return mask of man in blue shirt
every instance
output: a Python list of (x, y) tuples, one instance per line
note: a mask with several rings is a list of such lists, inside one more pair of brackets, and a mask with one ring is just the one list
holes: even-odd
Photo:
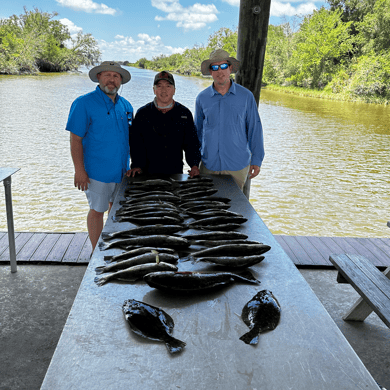
[(212, 85), (199, 93), (196, 99), (195, 116), (195, 123), (201, 146), (202, 161), (200, 165), (200, 173), (217, 174), (230, 174), (242, 190), (247, 179), (252, 179), (259, 174), (261, 165), (264, 158), (264, 149), (263, 132), (257, 106), (252, 92), (230, 79), (230, 74), (238, 71), (239, 61), (232, 57), (224, 50), (218, 49), (211, 53), (209, 59), (202, 62), (201, 69), (203, 75), (211, 75), (214, 81)]
[(129, 127), (132, 121), (133, 111), (131, 104), (117, 93), (121, 85), (130, 81), (131, 76), (128, 71), (115, 62), (105, 61), (100, 65), (93, 68), (89, 72), (90, 79), (99, 84), (94, 91), (79, 97), (72, 103), (66, 128), (70, 133), (71, 154), (75, 169), (74, 184), (80, 190), (85, 191), (89, 204), (90, 209), (87, 219), (87, 224), (89, 236), (94, 250), (103, 228), (103, 216), (105, 211), (110, 210), (116, 192), (123, 177), (129, 168)]

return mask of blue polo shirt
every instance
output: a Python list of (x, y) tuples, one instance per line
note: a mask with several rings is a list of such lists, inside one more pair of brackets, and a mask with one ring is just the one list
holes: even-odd
[(199, 93), (196, 99), (195, 116), (195, 123), (201, 146), (202, 160), (207, 169), (214, 171), (221, 171), (225, 170), (238, 171), (249, 165), (261, 166), (264, 156), (263, 130), (255, 100), (251, 91), (233, 81), (229, 90), (224, 96), (217, 92), (212, 85)]
[(120, 183), (125, 173), (129, 168), (129, 125), (131, 125), (133, 114), (133, 108), (127, 100), (116, 94), (115, 104), (97, 85), (95, 91), (79, 97), (72, 104), (67, 122), (66, 129), (78, 136), (82, 137), (85, 170), (90, 178), (106, 183)]

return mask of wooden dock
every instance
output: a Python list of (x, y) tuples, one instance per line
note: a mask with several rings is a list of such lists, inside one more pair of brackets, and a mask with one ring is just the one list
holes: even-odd
[[(314, 268), (334, 268), (328, 256), (333, 253), (350, 253), (364, 256), (380, 269), (390, 267), (390, 238), (367, 238), (333, 237), (273, 235), (297, 267)], [(92, 249), (87, 232), (73, 233), (47, 233), (15, 232), (15, 241), (18, 264), (88, 264)], [(8, 236), (6, 232), (0, 232), (0, 263), (9, 263)]]

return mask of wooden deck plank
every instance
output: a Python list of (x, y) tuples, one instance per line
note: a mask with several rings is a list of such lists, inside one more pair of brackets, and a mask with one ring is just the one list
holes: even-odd
[(314, 264), (304, 249), (299, 243), (296, 239), (295, 236), (283, 236), (283, 238), (290, 249), (294, 254), (297, 260), (298, 264), (314, 265), (312, 264)]
[[(9, 247), (8, 233), (5, 232), (3, 236), (0, 239), (0, 255), (1, 257), (4, 253), (5, 252), (9, 255), (8, 247)], [(21, 233), (16, 232), (14, 234), (16, 241), (17, 236)]]
[[(343, 251), (341, 247), (333, 240), (333, 237), (319, 237), (320, 242), (326, 246), (324, 247), (329, 249), (325, 250), (327, 249), (324, 249), (324, 253), (328, 254), (327, 255), (328, 261), (329, 259), (328, 253), (343, 253)], [(334, 265), (330, 263), (330, 261), (329, 260), (329, 264), (333, 266)]]
[(77, 263), (89, 263), (91, 257), (92, 251), (92, 245), (89, 238), (85, 240), (85, 242), (82, 249), (78, 259)]
[[(15, 253), (19, 253), (18, 252), (24, 245), (27, 240), (31, 237), (33, 233), (15, 233)], [(0, 261), (8, 260), (9, 258), (9, 251), (8, 249), (9, 245), (8, 238), (8, 234), (6, 235), (7, 247), (0, 256)]]
[(65, 254), (62, 259), (63, 264), (64, 263), (77, 263), (82, 250), (86, 240), (88, 239), (88, 233), (76, 233), (73, 238), (69, 245), (69, 246)]
[(342, 253), (359, 254), (359, 252), (354, 248), (346, 237), (334, 237), (332, 238), (338, 246), (342, 249)]
[(322, 247), (320, 248), (321, 243), (319, 242), (317, 243), (316, 237), (298, 236), (297, 235), (296, 239), (299, 243), (305, 250), (308, 255), (312, 261), (314, 266), (315, 265), (329, 265), (329, 260), (324, 257)]
[(388, 255), (382, 250), (383, 246), (381, 244), (380, 240), (371, 239), (365, 238), (358, 238), (357, 240), (370, 250), (372, 254), (373, 254), (378, 261), (378, 265), (374, 263), (374, 265), (381, 266), (386, 266), (388, 263), (390, 259)]
[(48, 255), (46, 259), (46, 261), (55, 262), (61, 262), (68, 248), (70, 243), (74, 237), (75, 233), (67, 233), (65, 234), (61, 234), (61, 235), (54, 245), (52, 249)]
[(287, 243), (284, 239), (285, 236), (280, 235), (276, 235), (274, 236), (276, 240), (294, 263), (295, 264), (299, 263), (299, 261), (289, 247)]
[(350, 244), (358, 251), (360, 255), (364, 257), (370, 261), (376, 266), (383, 266), (382, 262), (377, 258), (370, 248), (364, 245), (362, 239), (358, 238), (350, 238), (350, 240), (354, 243)]
[(46, 259), (51, 251), (53, 247), (62, 234), (59, 233), (51, 233), (46, 235), (46, 236), (30, 259), (30, 262), (35, 261), (42, 262), (46, 261)]
[(43, 240), (47, 235), (47, 233), (34, 233), (33, 235), (20, 251), (18, 252), (17, 257), (17, 261), (21, 261), (26, 262), (30, 261), (31, 258)]

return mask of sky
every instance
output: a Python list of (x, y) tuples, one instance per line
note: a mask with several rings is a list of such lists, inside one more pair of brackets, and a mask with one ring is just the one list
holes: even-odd
[[(52, 19), (59, 20), (67, 26), (71, 35), (76, 35), (80, 30), (84, 34), (91, 34), (95, 39), (102, 54), (102, 61), (110, 60), (135, 62), (139, 59), (145, 57), (150, 60), (154, 57), (163, 54), (168, 56), (174, 53), (181, 53), (188, 48), (192, 48), (196, 45), (206, 45), (209, 36), (223, 27), (235, 30), (238, 26), (240, 0), (96, 0), (29, 0), (11, 0), (2, 2), (0, 9), (0, 18), (7, 18), (13, 15), (20, 15), (24, 13), (24, 6), (29, 12), (36, 8), (43, 12), (59, 14)], [(270, 24), (277, 25), (289, 21), (295, 25), (299, 19), (296, 15), (302, 17), (324, 6), (329, 7), (325, 1), (309, 0), (271, 0)]]

